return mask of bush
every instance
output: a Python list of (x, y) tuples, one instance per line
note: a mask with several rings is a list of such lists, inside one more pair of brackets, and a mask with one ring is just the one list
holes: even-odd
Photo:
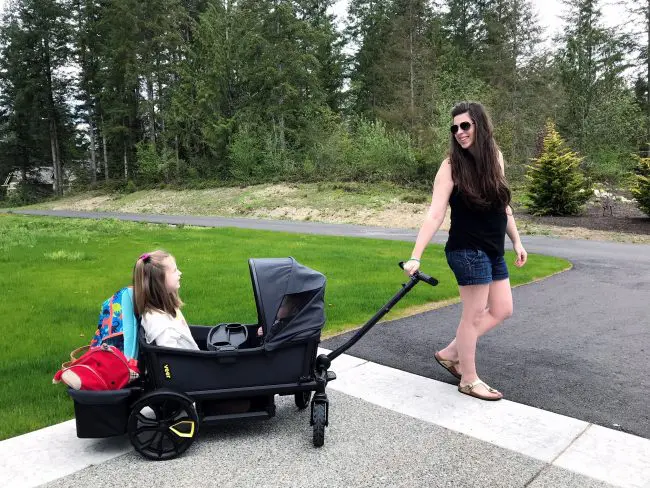
[(637, 167), (635, 171), (636, 177), (635, 185), (632, 187), (631, 191), (639, 207), (646, 215), (650, 216), (650, 157), (643, 158), (637, 157), (638, 163)]
[(405, 183), (413, 180), (418, 167), (418, 162), (409, 137), (406, 133), (396, 131), (390, 133), (382, 122), (373, 122), (361, 121), (353, 137), (352, 146), (348, 155), (348, 166), (350, 173), (349, 178), (359, 181), (390, 181), (398, 183)]
[(154, 144), (144, 141), (140, 141), (136, 146), (138, 166), (137, 174), (137, 178), (139, 182), (149, 185), (169, 180), (170, 173), (174, 166), (174, 162), (168, 150), (164, 148), (159, 155)]
[(52, 188), (50, 186), (40, 185), (29, 180), (20, 183), (15, 191), (7, 192), (5, 200), (7, 206), (12, 207), (16, 207), (25, 205), (29, 205), (41, 202), (53, 197), (54, 195)]
[(262, 135), (252, 127), (244, 125), (233, 135), (232, 141), (228, 147), (228, 157), (230, 165), (229, 172), (231, 177), (240, 182), (251, 183), (263, 177), (265, 169), (265, 153), (262, 141)]
[(558, 216), (579, 214), (582, 206), (588, 201), (592, 193), (590, 188), (579, 168), (582, 159), (574, 152), (569, 149), (557, 131), (553, 122), (549, 121), (546, 126), (546, 134), (544, 138), (542, 154), (537, 158), (532, 160), (532, 164), (528, 166), (528, 171), (526, 177), (528, 181), (527, 192), (529, 210), (536, 215), (551, 215)]

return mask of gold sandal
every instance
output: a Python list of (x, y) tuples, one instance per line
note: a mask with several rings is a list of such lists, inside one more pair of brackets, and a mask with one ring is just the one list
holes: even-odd
[[(469, 384), (463, 386), (459, 385), (458, 390), (459, 392), (482, 400), (491, 401), (495, 401), (499, 400), (504, 397), (499, 391), (491, 387), (479, 379)], [(501, 396), (492, 397), (494, 396), (486, 396), (474, 391), (474, 388), (481, 385), (483, 386), (491, 393), (497, 393)]]
[(445, 360), (440, 357), (438, 352), (434, 352), (434, 359), (444, 368), (455, 377), (460, 380), (462, 376), (456, 367), (459, 366), (459, 361)]

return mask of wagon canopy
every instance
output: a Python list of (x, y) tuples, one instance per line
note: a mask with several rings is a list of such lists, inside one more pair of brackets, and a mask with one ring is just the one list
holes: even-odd
[(318, 336), (325, 323), (324, 304), (324, 295), (326, 280), (324, 275), (299, 263), (291, 257), (283, 258), (249, 259), (249, 265), (251, 278), (257, 309), (259, 325), (263, 326), (264, 336), (264, 346), (266, 350), (273, 350), (287, 343), (304, 342)]

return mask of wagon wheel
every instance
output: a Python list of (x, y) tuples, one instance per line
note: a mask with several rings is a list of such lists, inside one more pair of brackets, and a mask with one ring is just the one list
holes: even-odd
[(320, 447), (324, 445), (325, 427), (327, 424), (327, 404), (319, 402), (312, 402), (312, 413), (313, 435), (313, 443), (315, 447)]
[(130, 440), (135, 450), (148, 459), (157, 460), (165, 460), (172, 459), (186, 451), (193, 442), (198, 433), (199, 421), (194, 405), (187, 397), (171, 391), (159, 392), (154, 391), (138, 400), (134, 405), (129, 416), (128, 425), (128, 432)]
[(311, 397), (311, 391), (304, 391), (302, 392), (297, 393), (294, 395), (296, 407), (297, 406), (301, 410), (306, 408), (309, 404)]

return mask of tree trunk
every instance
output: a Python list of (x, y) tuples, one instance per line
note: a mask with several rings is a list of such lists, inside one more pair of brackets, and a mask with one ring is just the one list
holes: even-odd
[(147, 92), (149, 109), (150, 129), (150, 140), (151, 144), (155, 147), (156, 143), (156, 130), (155, 126), (156, 122), (155, 117), (154, 87), (154, 83), (152, 78), (153, 74), (147, 77)]
[(124, 170), (124, 176), (125, 182), (128, 182), (128, 167), (127, 148), (126, 142), (125, 140), (123, 156)]
[[(285, 125), (283, 109), (284, 101), (284, 97), (281, 93), (279, 101), (280, 110), (279, 117), (279, 140), (280, 146), (283, 156), (285, 151)], [(280, 33), (280, 27), (279, 22), (277, 19), (277, 11), (276, 14), (276, 34), (279, 39)], [(278, 67), (279, 68), (280, 76), (282, 76), (283, 69), (283, 65), (281, 62)], [(277, 8), (277, 2), (276, 4), (276, 10)]]
[(42, 41), (44, 60), (45, 73), (48, 92), (47, 95), (47, 101), (48, 105), (47, 109), (49, 121), (50, 145), (52, 154), (54, 189), (56, 196), (63, 196), (63, 177), (58, 136), (56, 109), (54, 100), (51, 65), (50, 61), (49, 42), (46, 36)]
[(177, 134), (175, 137), (175, 149), (176, 167), (177, 173), (176, 175), (179, 180), (180, 178), (180, 168), (179, 147), (179, 139)]
[(410, 105), (410, 130), (412, 136), (414, 131), (415, 105), (414, 80), (414, 70), (413, 37), (413, 30), (412, 17), (411, 20), (411, 26), (409, 34), (410, 64)]
[(644, 157), (650, 157), (650, 0), (648, 0), (646, 11), (646, 31), (647, 37), (646, 52), (647, 70), (646, 99), (646, 110), (647, 122), (646, 120), (647, 130), (646, 151)]
[(58, 146), (56, 122), (53, 117), (50, 117), (49, 128), (50, 126), (50, 144), (52, 156), (53, 167), (54, 193), (58, 196), (62, 196), (63, 192), (63, 187), (61, 167), (59, 156), (59, 148)]
[(91, 182), (94, 187), (97, 182), (97, 163), (96, 148), (95, 131), (94, 122), (91, 114), (89, 114), (89, 131), (90, 143), (91, 165)]
[(108, 159), (107, 154), (107, 141), (105, 131), (105, 127), (103, 118), (103, 114), (101, 115), (102, 127), (102, 137), (103, 155), (104, 169), (105, 181), (108, 182), (109, 180)]

